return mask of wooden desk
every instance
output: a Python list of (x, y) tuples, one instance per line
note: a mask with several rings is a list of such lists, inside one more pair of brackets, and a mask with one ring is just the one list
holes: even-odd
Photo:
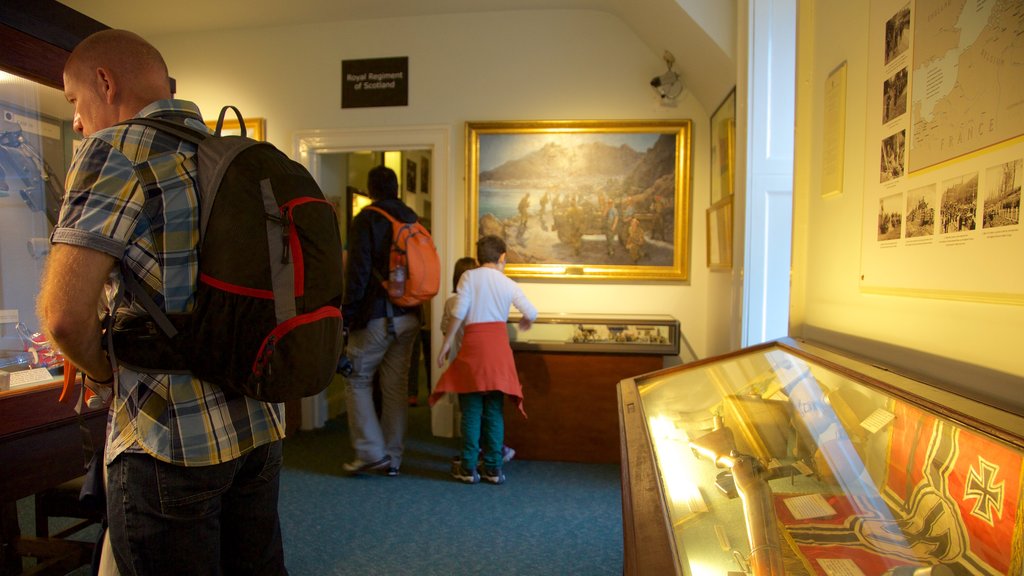
[[(37, 549), (40, 542), (36, 539), (21, 541), (15, 506), (17, 500), (56, 486), (84, 474), (85, 464), (82, 436), (77, 415), (74, 410), (77, 397), (65, 403), (58, 402), (62, 382), (58, 381), (22, 390), (0, 392), (0, 505), (3, 509), (4, 521), (0, 531), (0, 572), (13, 572), (20, 567), (20, 558), (16, 556), (18, 550), (24, 551), (26, 546)], [(84, 417), (95, 447), (103, 446), (106, 424), (106, 409), (86, 410)]]
[[(24, 390), (0, 392), (0, 460), (3, 464), (0, 474), (0, 501), (14, 501), (80, 476), (84, 471), (84, 455), (78, 419), (74, 409), (77, 397), (64, 403), (58, 402), (61, 386), (60, 381)], [(92, 410), (85, 408), (84, 416), (95, 446), (103, 446), (107, 412), (105, 408)]]

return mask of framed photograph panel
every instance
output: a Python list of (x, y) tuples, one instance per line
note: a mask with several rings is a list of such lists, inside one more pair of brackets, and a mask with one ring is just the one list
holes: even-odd
[(709, 208), (706, 213), (707, 225), (707, 264), (710, 270), (731, 270), (732, 264), (732, 197), (727, 197)]
[(508, 245), (506, 273), (514, 277), (555, 278), (683, 280), (688, 279), (690, 239), (691, 120), (670, 121), (587, 121), (469, 122), (466, 128), (466, 142), (469, 246), (474, 246), (478, 237), (491, 234), (503, 237)]
[[(265, 118), (244, 118), (245, 135), (248, 137), (258, 141), (265, 141)], [(241, 125), (237, 119), (225, 118), (223, 124), (221, 132), (222, 135), (242, 135)], [(204, 121), (211, 130), (216, 130), (217, 120), (208, 120)]]
[(713, 205), (725, 198), (732, 196), (734, 189), (736, 116), (735, 106), (736, 96), (734, 88), (715, 111), (711, 118), (710, 134), (711, 150), (711, 183), (710, 204)]
[(406, 165), (405, 174), (405, 187), (407, 192), (412, 193), (417, 193), (417, 183), (418, 167), (416, 162), (412, 159), (407, 158), (405, 161)]

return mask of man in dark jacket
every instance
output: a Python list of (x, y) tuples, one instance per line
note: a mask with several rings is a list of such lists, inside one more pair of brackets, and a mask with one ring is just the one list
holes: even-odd
[[(357, 458), (343, 466), (349, 473), (358, 474), (379, 470), (396, 477), (400, 468), (407, 425), (407, 381), (413, 342), (419, 334), (418, 308), (403, 308), (391, 304), (382, 283), (388, 276), (392, 226), (387, 218), (373, 210), (364, 210), (355, 216), (349, 230), (345, 297), (343, 311), (345, 325), (349, 332), (347, 352), (354, 368), (346, 384), (347, 415), (351, 439)], [(372, 203), (402, 222), (415, 222), (419, 217), (398, 198), (398, 183), (396, 173), (383, 165), (370, 169), (367, 186)], [(372, 392), (374, 376), (378, 369), (382, 396), (381, 416), (377, 418)]]

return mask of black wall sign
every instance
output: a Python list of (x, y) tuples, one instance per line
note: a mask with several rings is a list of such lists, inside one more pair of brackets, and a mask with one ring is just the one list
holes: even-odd
[(341, 108), (347, 108), (398, 106), (408, 106), (408, 57), (402, 57), (372, 59), (350, 60), (342, 60), (342, 89)]

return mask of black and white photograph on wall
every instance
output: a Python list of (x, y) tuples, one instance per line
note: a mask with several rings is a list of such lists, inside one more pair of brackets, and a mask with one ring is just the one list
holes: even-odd
[(429, 193), (430, 189), (430, 159), (427, 158), (421, 161), (421, 178), (420, 191), (424, 193)]
[(415, 161), (411, 159), (406, 159), (405, 181), (406, 189), (410, 193), (416, 193), (417, 189), (417, 165)]
[(977, 213), (979, 173), (973, 172), (962, 176), (945, 180), (942, 184), (941, 221), (940, 233), (947, 234), (975, 230)]
[(883, 123), (887, 123), (898, 117), (903, 115), (907, 110), (907, 103), (908, 71), (905, 67), (884, 82), (883, 91)]
[(884, 139), (881, 146), (880, 178), (880, 182), (886, 182), (904, 176), (905, 156), (905, 129), (900, 131)]
[(993, 228), (1005, 226), (1014, 226), (1019, 224), (1019, 215), (1021, 195), (1022, 179), (1024, 175), (1024, 160), (1019, 159), (988, 168), (986, 175), (986, 191), (983, 210), (983, 228)]
[(934, 183), (909, 190), (907, 194), (905, 228), (905, 238), (933, 236), (935, 227), (936, 185)]
[(880, 199), (879, 202), (878, 225), (878, 241), (896, 240), (900, 238), (901, 234), (903, 214), (902, 211), (903, 207), (902, 194), (897, 193)]
[(909, 32), (911, 20), (911, 13), (910, 6), (908, 3), (886, 22), (885, 29), (885, 63), (888, 64), (895, 58), (906, 52), (909, 47)]
[[(1019, 191), (1024, 182), (1024, 115), (1018, 112), (1024, 98), (1024, 84), (1011, 58), (992, 57), (997, 54), (1017, 54), (1024, 31), (1020, 0), (979, 1), (961, 0), (871, 0), (866, 63), (865, 141), (869, 143), (862, 167), (866, 174), (862, 200), (860, 288), (867, 293), (889, 293), (986, 302), (1002, 298), (1024, 306), (1024, 266), (1001, 266), (994, 263), (1018, 262), (1024, 251), (1024, 235), (1019, 216)], [(880, 241), (880, 200), (898, 193), (903, 195), (902, 235), (898, 240)], [(878, 178), (869, 175), (878, 170)]]

